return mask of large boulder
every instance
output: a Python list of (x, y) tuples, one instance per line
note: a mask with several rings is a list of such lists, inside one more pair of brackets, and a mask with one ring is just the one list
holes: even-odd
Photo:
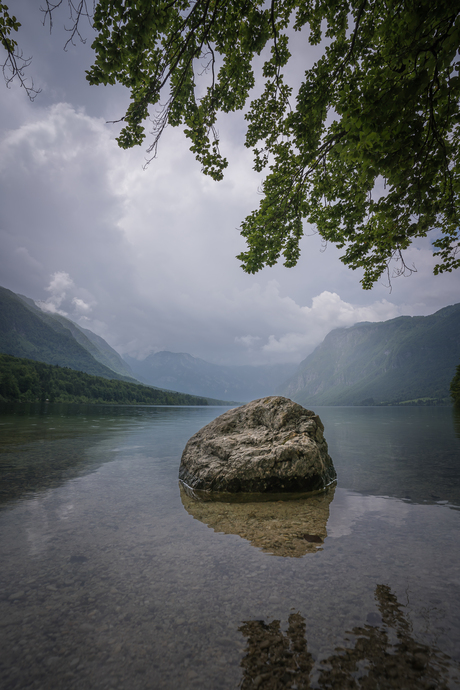
[(253, 401), (243, 406), (227, 411), (197, 432), (188, 442), (183, 452), (178, 478), (191, 488), (199, 490), (225, 492), (269, 492), (273, 493), (322, 490), (336, 479), (336, 474), (323, 434), (324, 426), (317, 415), (286, 398), (278, 396), (272, 396)]

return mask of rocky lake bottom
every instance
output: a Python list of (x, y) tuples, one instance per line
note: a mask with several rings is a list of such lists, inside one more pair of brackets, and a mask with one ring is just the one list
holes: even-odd
[(0, 686), (6, 689), (185, 689), (418, 688), (460, 688), (460, 443), (458, 419), (451, 408), (318, 408), (338, 477), (337, 485), (321, 494), (252, 502), (197, 502), (176, 480), (183, 446), (194, 432), (224, 411), (220, 408), (116, 408), (51, 406), (5, 406), (0, 411)]

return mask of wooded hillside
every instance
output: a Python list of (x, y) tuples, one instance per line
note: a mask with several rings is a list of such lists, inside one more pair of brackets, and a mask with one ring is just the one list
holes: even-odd
[(0, 354), (0, 401), (7, 402), (13, 401), (30, 402), (46, 401), (53, 402), (124, 404), (175, 405), (207, 405), (208, 401), (204, 398), (175, 392), (161, 390), (138, 384), (95, 376), (69, 369), (21, 358)]

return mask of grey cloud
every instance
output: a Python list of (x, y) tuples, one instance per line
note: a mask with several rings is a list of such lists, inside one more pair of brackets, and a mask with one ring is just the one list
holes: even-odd
[[(167, 130), (158, 158), (143, 172), (144, 150), (121, 151), (113, 140), (117, 130), (104, 122), (121, 114), (126, 96), (123, 90), (90, 88), (84, 80), (84, 69), (91, 63), (88, 47), (79, 46), (62, 54), (63, 34), (56, 30), (50, 38), (35, 16), (36, 1), (27, 0), (32, 13), (24, 21), (25, 52), (34, 54), (33, 73), (43, 92), (32, 105), (16, 88), (4, 93), (0, 103), (0, 172), (2, 196), (0, 203), (0, 285), (52, 305), (53, 293), (46, 289), (56, 274), (66, 274), (72, 282), (58, 306), (72, 318), (103, 336), (119, 351), (142, 356), (161, 349), (186, 352), (215, 362), (234, 363), (301, 360), (332, 328), (358, 321), (390, 318), (400, 313), (426, 314), (458, 300), (460, 274), (433, 277), (429, 240), (420, 240), (407, 256), (420, 270), (410, 278), (394, 280), (392, 292), (379, 283), (370, 293), (361, 291), (358, 272), (351, 272), (339, 262), (340, 251), (330, 246), (322, 253), (320, 238), (313, 234), (302, 239), (302, 255), (297, 268), (271, 267), (254, 276), (243, 274), (235, 257), (245, 246), (238, 232), (239, 223), (259, 202), (257, 189), (260, 179), (252, 170), (251, 154), (241, 144), (242, 124), (239, 115), (224, 116), (221, 125), (222, 148), (229, 153), (230, 167), (222, 184), (203, 177), (179, 130)], [(301, 59), (294, 69), (301, 70)]]

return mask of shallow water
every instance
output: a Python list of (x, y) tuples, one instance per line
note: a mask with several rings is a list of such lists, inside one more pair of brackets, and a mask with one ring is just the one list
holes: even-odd
[(460, 445), (458, 420), (450, 408), (318, 408), (338, 476), (338, 486), (323, 495), (291, 501), (238, 504), (197, 504), (178, 487), (177, 476), (181, 452), (190, 435), (225, 410), (218, 408), (55, 406), (0, 407), (0, 680), (3, 688), (150, 688), (444, 688), (460, 688)]

